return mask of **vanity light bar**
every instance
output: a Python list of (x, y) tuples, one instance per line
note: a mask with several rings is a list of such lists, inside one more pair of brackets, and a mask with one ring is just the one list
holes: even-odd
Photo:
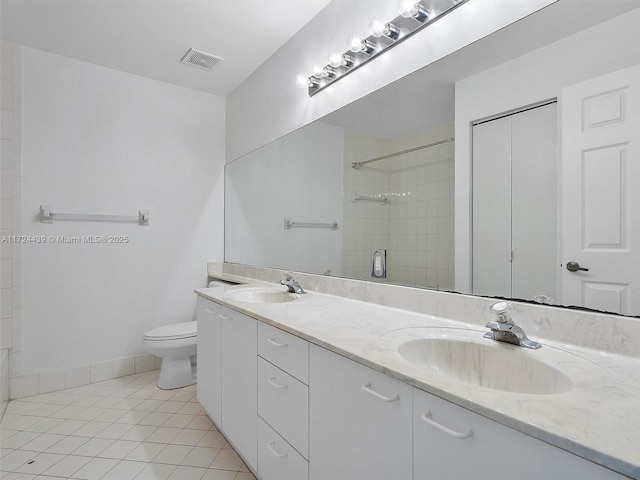
[(370, 26), (370, 34), (367, 38), (354, 33), (348, 40), (348, 50), (343, 53), (334, 51), (329, 54), (329, 63), (324, 66), (314, 66), (312, 75), (298, 74), (296, 83), (303, 87), (307, 87), (309, 96), (313, 96), (328, 86), (364, 65), (379, 55), (392, 48), (469, 0), (450, 0), (450, 6), (442, 11), (429, 8), (429, 0), (401, 0), (399, 4), (400, 14), (391, 21), (385, 22), (376, 17), (372, 20)]

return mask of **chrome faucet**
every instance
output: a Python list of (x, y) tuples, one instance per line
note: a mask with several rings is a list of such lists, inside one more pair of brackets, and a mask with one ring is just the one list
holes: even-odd
[(522, 328), (513, 322), (509, 314), (511, 306), (508, 302), (498, 302), (491, 306), (490, 311), (496, 315), (496, 319), (488, 322), (485, 326), (492, 330), (484, 334), (484, 338), (491, 339), (497, 341), (504, 342), (532, 349), (541, 348), (541, 344), (532, 340), (528, 339)]
[(286, 273), (284, 278), (280, 282), (280, 284), (287, 286), (289, 292), (298, 294), (302, 294), (306, 293), (300, 286), (293, 277), (291, 271)]

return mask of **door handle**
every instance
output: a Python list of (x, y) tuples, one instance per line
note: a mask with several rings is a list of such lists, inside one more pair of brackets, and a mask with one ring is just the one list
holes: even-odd
[(568, 269), (570, 272), (585, 271), (589, 271), (589, 269), (587, 268), (581, 267), (578, 262), (572, 261), (571, 261), (566, 264), (567, 271)]

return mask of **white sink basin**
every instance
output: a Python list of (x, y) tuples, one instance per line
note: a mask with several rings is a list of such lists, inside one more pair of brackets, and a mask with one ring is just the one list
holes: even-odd
[(232, 301), (255, 303), (281, 303), (293, 301), (297, 299), (298, 295), (276, 287), (251, 287), (230, 291), (225, 294), (225, 298)]
[(489, 389), (530, 394), (553, 394), (565, 392), (571, 389), (572, 385), (570, 378), (552, 366), (534, 357), (545, 355), (541, 350), (530, 350), (520, 347), (475, 337), (477, 331), (472, 334), (434, 334), (430, 337), (409, 340), (399, 344), (397, 351), (402, 359), (413, 366), (441, 374), (451, 379)]

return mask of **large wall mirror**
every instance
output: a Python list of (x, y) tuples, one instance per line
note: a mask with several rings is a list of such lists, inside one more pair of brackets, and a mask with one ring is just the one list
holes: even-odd
[[(225, 261), (419, 287), (583, 307), (640, 316), (640, 247), (638, 199), (634, 191), (640, 189), (640, 96), (640, 36), (640, 0), (622, 0), (614, 2), (562, 0), (368, 96), (226, 165), (225, 183)], [(591, 130), (599, 143), (592, 143)]]

